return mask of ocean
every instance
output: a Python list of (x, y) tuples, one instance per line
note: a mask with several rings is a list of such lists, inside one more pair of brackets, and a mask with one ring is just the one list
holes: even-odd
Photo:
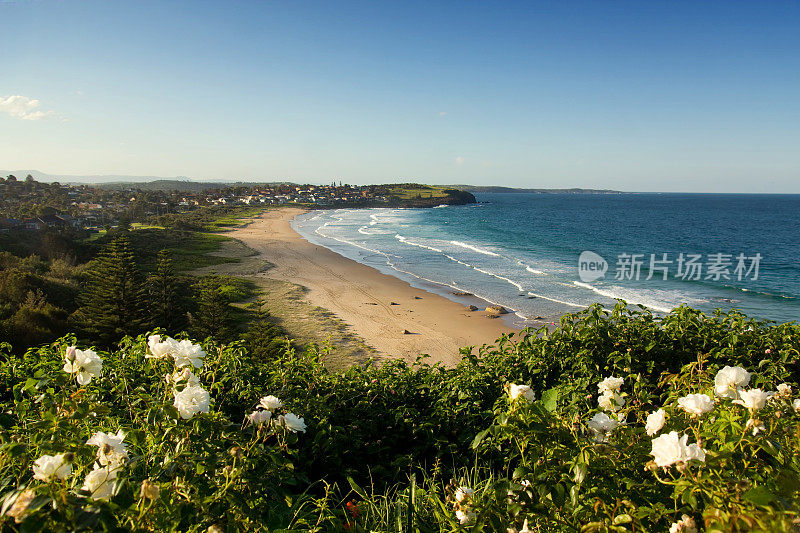
[(612, 307), (617, 297), (663, 314), (684, 303), (704, 311), (737, 309), (753, 317), (783, 322), (800, 320), (800, 195), (682, 194), (564, 194), (476, 193), (478, 204), (422, 209), (346, 209), (311, 211), (294, 219), (293, 228), (309, 241), (422, 288), (455, 299), (453, 293), (469, 293), (514, 312), (513, 320), (519, 327), (538, 321), (553, 321), (563, 313), (577, 311), (596, 302)]

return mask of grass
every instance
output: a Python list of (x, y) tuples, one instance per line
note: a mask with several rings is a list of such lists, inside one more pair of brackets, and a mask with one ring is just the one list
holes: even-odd
[(145, 256), (151, 260), (142, 265), (146, 270), (150, 266), (154, 267), (157, 252), (162, 249), (169, 249), (172, 253), (174, 265), (177, 271), (189, 271), (201, 267), (236, 262), (237, 258), (224, 257), (215, 254), (229, 238), (219, 235), (171, 230), (144, 230), (131, 235), (137, 249), (144, 250)]
[(417, 198), (442, 198), (447, 197), (447, 195), (444, 188), (429, 186), (423, 186), (419, 187), (410, 188), (402, 187), (394, 187), (388, 190), (390, 195), (401, 200), (409, 200)]
[(325, 359), (326, 366), (332, 369), (346, 368), (356, 362), (363, 363), (369, 358), (378, 356), (376, 351), (350, 330), (349, 326), (328, 310), (310, 304), (305, 297), (305, 291), (302, 286), (288, 282), (273, 279), (264, 275), (272, 265), (262, 259), (251, 249), (239, 241), (228, 239), (214, 255), (224, 255), (236, 262), (207, 266), (191, 271), (196, 275), (204, 275), (213, 274), (243, 278), (254, 283), (260, 298), (264, 300), (272, 321), (284, 329), (301, 349), (313, 343), (327, 342), (332, 349)]
[(159, 226), (155, 225), (136, 222), (130, 224), (130, 229), (133, 230), (157, 229), (166, 229), (162, 226)]
[(96, 233), (92, 233), (86, 240), (86, 242), (93, 242), (98, 240), (102, 238), (106, 235), (107, 231), (106, 229), (99, 229)]
[[(188, 271), (203, 267), (235, 262), (236, 258), (222, 256), (216, 254), (230, 238), (220, 235), (173, 229), (146, 228), (128, 232), (128, 235), (137, 256), (139, 266), (147, 273), (155, 269), (158, 252), (164, 249), (171, 250), (174, 267), (177, 271)], [(102, 246), (117, 235), (117, 231), (110, 231), (94, 236), (87, 241), (97, 246)]]
[(265, 207), (259, 206), (260, 207), (244, 208), (235, 213), (230, 213), (219, 217), (205, 224), (209, 231), (218, 231), (228, 229), (232, 227), (236, 227), (247, 223), (249, 218), (255, 217), (264, 212)]

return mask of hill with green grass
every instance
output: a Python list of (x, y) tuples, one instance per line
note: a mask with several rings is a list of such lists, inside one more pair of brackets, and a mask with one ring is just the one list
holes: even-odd
[(476, 199), (472, 193), (466, 191), (444, 186), (435, 186), (412, 183), (410, 184), (402, 184), (382, 186), (374, 186), (378, 189), (385, 187), (385, 194), (390, 206), (409, 207), (435, 207), (441, 205), (462, 205), (476, 203)]

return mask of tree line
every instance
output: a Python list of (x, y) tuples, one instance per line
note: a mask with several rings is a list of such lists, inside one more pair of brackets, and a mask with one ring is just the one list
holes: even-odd
[(7, 251), (0, 252), (0, 340), (10, 343), (15, 351), (49, 342), (68, 332), (75, 332), (83, 341), (110, 349), (125, 335), (135, 335), (161, 328), (172, 336), (185, 332), (196, 338), (210, 338), (223, 343), (242, 337), (255, 355), (265, 357), (277, 354), (286, 344), (284, 331), (272, 322), (263, 302), (257, 301), (245, 309), (231, 305), (234, 301), (252, 299), (256, 294), (249, 283), (241, 279), (218, 275), (190, 276), (177, 273), (171, 249), (163, 249), (158, 252), (154, 267), (147, 273), (139, 264), (146, 261), (146, 251), (137, 250), (126, 231), (121, 231), (104, 245), (93, 259), (84, 264), (76, 264), (75, 255), (50, 258), (34, 254), (21, 258)]

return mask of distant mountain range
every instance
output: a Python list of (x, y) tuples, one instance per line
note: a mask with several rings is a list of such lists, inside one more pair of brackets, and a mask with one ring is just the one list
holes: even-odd
[(258, 185), (272, 185), (286, 182), (244, 182), (238, 181), (224, 182), (196, 181), (176, 179), (165, 179), (161, 178), (153, 181), (142, 182), (138, 181), (124, 181), (93, 183), (93, 186), (103, 189), (126, 189), (133, 188), (141, 190), (156, 191), (168, 191), (197, 192), (206, 190), (240, 186), (251, 187)]
[(179, 176), (171, 178), (152, 176), (118, 175), (54, 175), (35, 170), (0, 170), (0, 176), (5, 177), (12, 174), (22, 181), (29, 174), (38, 182), (58, 182), (66, 184), (85, 184), (107, 189), (120, 189), (133, 187), (143, 190), (154, 190), (171, 191), (176, 190), (190, 192), (234, 186), (252, 186), (257, 185), (286, 183), (288, 182), (240, 181), (205, 181), (193, 179), (185, 176)]
[[(51, 182), (56, 181), (66, 183), (74, 183), (99, 184), (113, 182), (148, 182), (164, 180), (165, 178), (156, 176), (107, 175), (57, 175), (49, 174), (36, 170), (0, 170), (0, 174), (4, 177), (11, 174), (15, 176), (19, 179), (23, 179), (28, 175), (41, 182)], [(166, 178), (178, 181), (191, 181), (189, 177), (179, 176), (174, 178)]]
[[(180, 191), (193, 192), (211, 189), (235, 186), (271, 185), (292, 182), (284, 181), (238, 181), (230, 180), (204, 181), (182, 176), (171, 178), (152, 176), (114, 175), (57, 175), (47, 174), (37, 170), (0, 170), (0, 176), (6, 176), (12, 174), (22, 181), (29, 174), (36, 180), (42, 182), (57, 182), (73, 184), (90, 184), (101, 188), (114, 189), (120, 189), (133, 187), (143, 190)], [(618, 194), (622, 191), (603, 189), (566, 188), (562, 189), (528, 188), (517, 188), (494, 186), (457, 185), (439, 185), (447, 188), (467, 191), (471, 193), (544, 193), (603, 194)]]

